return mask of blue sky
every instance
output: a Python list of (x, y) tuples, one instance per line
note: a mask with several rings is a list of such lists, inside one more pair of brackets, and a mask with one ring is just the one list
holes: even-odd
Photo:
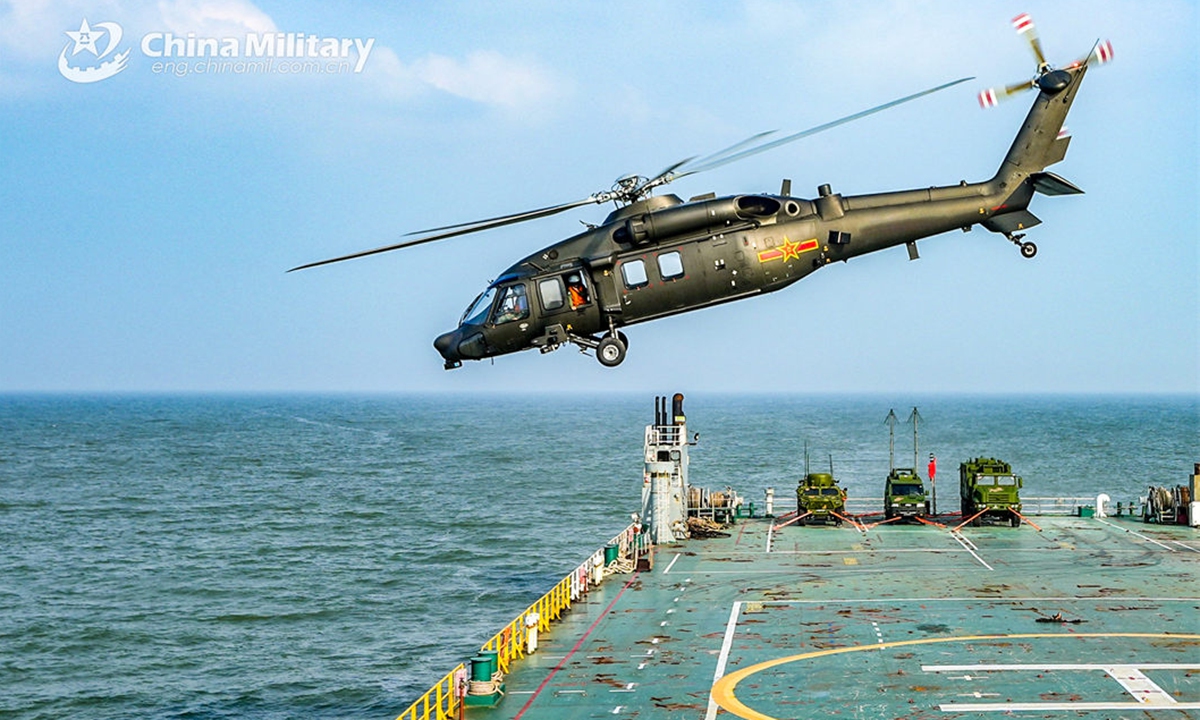
[[(842, 392), (1200, 392), (1200, 234), (1197, 219), (1197, 12), (1193, 2), (607, 2), (282, 3), (215, 0), (16, 2), (0, 3), (0, 391), (393, 391), (654, 390)], [(1089, 72), (1068, 122), (1074, 141), (1058, 172), (1087, 191), (1082, 197), (1036, 197), (1032, 209), (1045, 223), (1028, 233), (1041, 252), (1030, 262), (1000, 237), (979, 229), (922, 240), (916, 263), (899, 248), (827, 268), (780, 293), (629, 328), (630, 355), (615, 371), (567, 347), (551, 354), (523, 353), (446, 372), (430, 342), (453, 325), (474, 295), (513, 261), (603, 218), (610, 208), (590, 207), (531, 223), (289, 275), (293, 265), (393, 242), (406, 232), (579, 199), (630, 172), (650, 174), (678, 159), (717, 150), (760, 130), (796, 131), (961, 76), (974, 81), (817, 137), (679, 182), (669, 189), (683, 196), (777, 191), (786, 176), (798, 195), (811, 197), (820, 183), (854, 194), (987, 179), (995, 171), (1032, 100), (1030, 95), (982, 112), (974, 93), (1033, 75), (1033, 56), (1008, 24), (1022, 10), (1032, 13), (1051, 63), (1064, 64), (1085, 54), (1099, 37), (1113, 40), (1117, 61)], [(157, 73), (141, 41), (153, 33), (215, 38), (287, 33), (374, 41), (359, 73)], [(79, 85), (59, 74), (60, 53), (75, 67), (97, 61), (68, 37), (85, 21), (119, 23), (128, 66), (110, 79)]]

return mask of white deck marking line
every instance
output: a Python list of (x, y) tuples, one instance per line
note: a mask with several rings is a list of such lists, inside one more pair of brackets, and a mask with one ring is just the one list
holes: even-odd
[[(735, 601), (732, 606), (714, 676), (714, 684), (724, 675), (728, 658), (728, 653), (731, 648), (742, 603), (741, 601)], [(718, 712), (718, 706), (710, 694), (705, 720), (713, 720)]]
[[(1043, 596), (997, 597), (964, 596), (960, 597), (911, 597), (885, 598), (888, 603), (938, 603), (943, 602), (956, 603), (988, 601), (1002, 603), (1061, 601), (1097, 603), (1160, 602), (1176, 602), (1191, 603), (1200, 602), (1200, 597), (1113, 597), (1069, 596)], [(832, 598), (828, 599), (773, 599), (760, 601), (765, 605), (778, 604), (809, 604), (813, 605), (879, 603), (884, 601), (880, 598)]]
[(952, 536), (956, 537), (966, 547), (973, 550), (978, 550), (978, 546), (974, 544), (974, 542), (960, 532), (951, 532)]
[[(1142, 670), (1191, 670), (1200, 669), (1200, 663), (1134, 663), (1112, 664), (1032, 664), (927, 665), (921, 666), (924, 672), (997, 671), (1084, 671), (1088, 672), (1100, 670), (1120, 684), (1131, 697), (1135, 699), (1138, 707), (1178, 708), (1182, 705), (1148, 677)], [(1075, 707), (1089, 703), (1035, 703), (1040, 710), (1049, 707)], [(967, 704), (959, 707), (975, 709), (979, 706)], [(1129, 707), (1130, 703), (1117, 703), (1116, 707)], [(1003, 707), (1015, 707), (1017, 703), (1005, 703)]]
[(1022, 711), (1096, 711), (1111, 710), (1118, 711), (1125, 710), (1129, 711), (1144, 710), (1150, 707), (1173, 710), (1189, 710), (1200, 709), (1200, 703), (1178, 703), (1169, 707), (1153, 706), (1138, 702), (1074, 702), (1052, 703), (1017, 703), (942, 703), (937, 707), (944, 712), (997, 712), (1008, 713)]
[(1136, 531), (1121, 527), (1100, 518), (1096, 518), (1096, 521), (1100, 523), (1124, 532), (1132, 534), (1161, 547), (1171, 552), (1175, 552), (1175, 549), (1159, 541)]
[(783, 551), (773, 550), (771, 554), (824, 555), (850, 554), (907, 553), (928, 553), (961, 552), (948, 548), (864, 548), (859, 550), (807, 550)]
[(1200, 549), (1187, 544), (1181, 541), (1172, 541), (1173, 543), (1193, 552), (1200, 553)]
[(769, 528), (766, 537), (766, 543), (765, 552), (770, 554), (772, 547), (773, 534), (774, 528), (773, 523)]
[(975, 551), (975, 550), (968, 546), (967, 541), (957, 533), (951, 533), (951, 536), (971, 554), (976, 560), (990, 571), (994, 571), (994, 568), (982, 559)]
[(662, 574), (669, 574), (669, 573), (676, 563), (681, 556), (681, 554), (677, 553)]

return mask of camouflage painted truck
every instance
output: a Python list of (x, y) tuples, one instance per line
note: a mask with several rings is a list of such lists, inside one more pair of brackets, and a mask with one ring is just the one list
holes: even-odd
[(796, 523), (804, 525), (810, 522), (832, 523), (836, 525), (842, 525), (841, 515), (845, 515), (846, 491), (838, 486), (831, 473), (807, 473), (801, 481), (797, 489), (797, 511), (799, 518)]
[(1004, 461), (992, 458), (976, 458), (960, 464), (960, 491), (962, 516), (964, 521), (970, 519), (972, 526), (980, 526), (984, 520), (1007, 521), (1015, 528), (1021, 523), (1019, 490), (1023, 485), (1022, 478), (1013, 474), (1011, 466)]
[(889, 473), (885, 482), (884, 505), (886, 519), (927, 517), (930, 513), (930, 502), (922, 479), (912, 468), (893, 468)]

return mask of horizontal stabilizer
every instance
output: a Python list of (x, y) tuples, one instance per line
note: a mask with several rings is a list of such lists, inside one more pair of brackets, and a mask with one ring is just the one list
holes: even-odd
[(1040, 219), (1026, 210), (1021, 210), (995, 216), (981, 223), (989, 231), (1007, 234), (1030, 228), (1041, 223)]
[(1084, 194), (1082, 190), (1069, 181), (1051, 172), (1039, 172), (1030, 176), (1035, 190), (1049, 196), (1077, 194)]

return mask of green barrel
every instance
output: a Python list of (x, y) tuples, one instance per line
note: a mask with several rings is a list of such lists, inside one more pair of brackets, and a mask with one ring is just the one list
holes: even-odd
[(604, 551), (604, 560), (605, 566), (607, 566), (618, 560), (619, 552), (619, 545), (614, 543), (605, 546)]
[(488, 663), (488, 670), (489, 674), (487, 679), (489, 679), (498, 672), (498, 652), (489, 650), (481, 650), (478, 655), (487, 659)]
[(470, 658), (471, 670), (471, 681), (485, 682), (490, 681), (492, 676), (491, 663), (494, 662), (494, 657), (490, 658), (482, 655)]

